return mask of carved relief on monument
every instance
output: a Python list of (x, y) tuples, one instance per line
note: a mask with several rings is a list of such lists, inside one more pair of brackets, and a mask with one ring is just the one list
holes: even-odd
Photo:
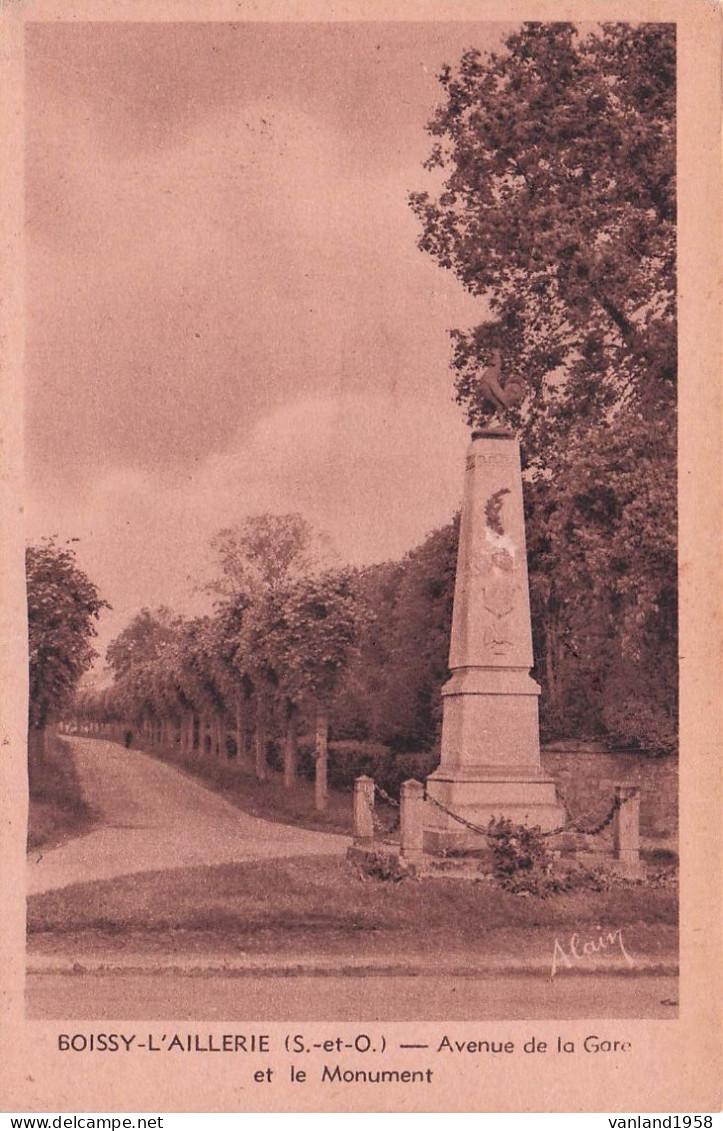
[(510, 457), (504, 452), (498, 453), (473, 453), (467, 456), (465, 467), (467, 471), (474, 469), (476, 464), (480, 464), (485, 467), (502, 468), (506, 468), (510, 466)]
[(498, 623), (509, 616), (514, 610), (519, 580), (517, 576), (514, 545), (508, 533), (505, 505), (511, 493), (509, 488), (504, 487), (489, 495), (483, 505), (486, 552), (483, 557), (484, 565), (484, 582), (482, 592), (482, 606), (495, 620), (486, 624), (484, 632), (484, 646), (494, 656), (506, 656), (513, 647), (511, 626)]
[(511, 554), (506, 550), (496, 550), (490, 557), (489, 561), (490, 567), (484, 587), (484, 607), (496, 617), (501, 618), (508, 615), (514, 607), (515, 580), (514, 575), (514, 560)]
[(512, 641), (508, 639), (504, 627), (493, 625), (487, 625), (484, 634), (484, 646), (494, 655), (507, 655), (512, 647)]
[(487, 527), (499, 536), (504, 536), (505, 531), (502, 519), (502, 508), (505, 496), (510, 494), (509, 488), (502, 488), (491, 495), (488, 499), (485, 505), (485, 517)]

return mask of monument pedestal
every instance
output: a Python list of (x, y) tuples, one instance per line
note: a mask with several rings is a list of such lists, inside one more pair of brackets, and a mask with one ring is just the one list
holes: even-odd
[[(555, 784), (542, 771), (539, 747), (538, 698), (541, 689), (528, 674), (533, 663), (519, 446), (515, 437), (505, 432), (475, 432), (467, 455), (449, 663), (453, 675), (443, 689), (443, 717), (440, 767), (427, 779), (427, 794), (457, 815), (483, 828), (498, 816), (548, 831), (564, 822), (564, 813), (556, 799)], [(432, 852), (465, 847), (485, 847), (482, 839), (432, 803), (427, 806), (424, 842)]]

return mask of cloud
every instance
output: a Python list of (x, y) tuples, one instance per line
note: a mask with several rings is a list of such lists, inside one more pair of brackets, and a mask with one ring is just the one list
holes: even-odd
[(405, 198), (417, 170), (404, 165), (383, 171), (365, 170), (345, 157), (347, 142), (334, 128), (298, 108), (277, 102), (272, 107), (250, 102), (243, 112), (217, 109), (176, 146), (131, 155), (100, 148), (92, 121), (52, 106), (44, 109), (42, 134), (31, 144), (29, 280), (29, 428), (31, 460), (81, 478), (111, 465), (157, 467), (190, 463), (226, 446), (236, 428), (246, 428), (290, 397), (398, 385), (422, 391), (448, 368), (447, 327), (478, 317), (478, 305), (416, 248), (417, 225)]
[(28, 323), (27, 458), (30, 533), (80, 537), (79, 559), (114, 607), (102, 630), (106, 640), (141, 606), (168, 603), (183, 612), (199, 605), (192, 582), (208, 568), (208, 540), (216, 531), (250, 513), (299, 511), (329, 535), (343, 560), (365, 562), (398, 556), (451, 516), (459, 500), (464, 432), (461, 410), (451, 403), (448, 327), (475, 324), (483, 313), (455, 278), (417, 250), (418, 225), (407, 204), (407, 191), (426, 184), (421, 165), (431, 143), (423, 128), (438, 96), (435, 69), (490, 29), (388, 24), (265, 28), (261, 25), (82, 26), (30, 31), (27, 113)]
[(85, 495), (68, 498), (60, 487), (30, 499), (30, 535), (35, 538), (51, 532), (80, 538), (78, 559), (115, 609), (105, 618), (104, 643), (142, 606), (166, 604), (185, 612), (204, 607), (193, 585), (210, 575), (209, 541), (215, 532), (252, 514), (300, 512), (326, 535), (342, 560), (356, 564), (397, 557), (423, 539), (427, 532), (449, 520), (460, 501), (465, 433), (459, 409), (451, 404), (440, 414), (435, 401), (379, 393), (371, 396), (307, 397), (288, 404), (260, 419), (249, 435), (238, 434), (224, 452), (213, 454), (195, 468), (173, 476), (155, 476), (148, 471), (115, 470), (98, 477)]

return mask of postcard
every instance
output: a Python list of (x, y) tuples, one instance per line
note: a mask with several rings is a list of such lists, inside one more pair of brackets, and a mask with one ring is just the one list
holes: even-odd
[(3, 89), (3, 723), (2, 1103), (8, 1112), (144, 1113), (145, 1127), (161, 1112), (531, 1112), (688, 1113), (702, 1128), (720, 1108), (720, 317), (720, 12), (710, 3), (391, 3), (117, 4), (38, 1), (2, 8)]

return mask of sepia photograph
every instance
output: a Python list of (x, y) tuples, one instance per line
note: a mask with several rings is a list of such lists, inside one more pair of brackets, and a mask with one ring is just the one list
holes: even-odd
[(26, 27), (27, 426), (30, 683), (29, 737), (28, 1006), (31, 1016), (280, 1018), (675, 1017), (677, 1006), (677, 766), (675, 25), (669, 24), (79, 24)]
[[(678, 595), (690, 526), (678, 496), (689, 470), (678, 441), (693, 415), (678, 396), (681, 341), (680, 238), (680, 27), (662, 15), (564, 18), (468, 18), (238, 18), (26, 19), (22, 30), (23, 164), (22, 546), (27, 610), (27, 839), (22, 1010), (63, 1062), (129, 1055), (232, 1053), (245, 1064), (270, 1051), (335, 1098), (359, 1086), (377, 1091), (370, 1110), (387, 1110), (384, 1087), (414, 1090), (413, 1111), (445, 1064), (503, 1065), (541, 1053), (581, 1075), (631, 1068), (641, 1022), (671, 1041), (682, 1013), (679, 946), (681, 845), (680, 710), (685, 610)], [(268, 1057), (252, 1079), (273, 1087)]]

